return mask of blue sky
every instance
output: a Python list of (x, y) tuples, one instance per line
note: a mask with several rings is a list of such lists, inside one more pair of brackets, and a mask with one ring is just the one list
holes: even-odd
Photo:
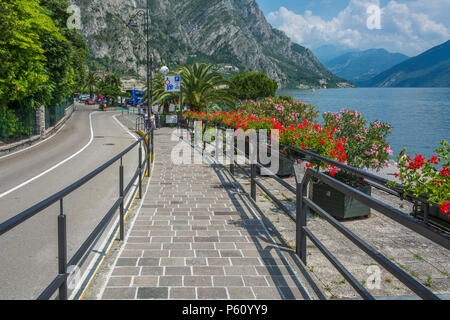
[[(400, 52), (412, 56), (420, 53), (434, 46), (447, 41), (450, 37), (450, 0), (293, 0), (256, 0), (265, 14), (268, 21), (276, 28), (285, 32), (293, 41), (313, 49), (322, 45), (328, 44), (363, 50), (373, 48), (384, 48), (392, 52)], [(371, 5), (375, 5), (380, 8), (380, 24), (375, 28), (369, 28), (367, 22), (370, 16), (366, 9)]]

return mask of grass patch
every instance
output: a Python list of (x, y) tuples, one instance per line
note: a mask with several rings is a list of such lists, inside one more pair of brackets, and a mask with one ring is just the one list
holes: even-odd
[(416, 272), (412, 271), (410, 271), (409, 274), (414, 277), (418, 278), (419, 276)]
[(440, 270), (438, 269), (439, 272), (443, 275), (448, 277), (449, 275), (450, 274), (446, 271)]
[(433, 283), (432, 278), (430, 275), (427, 275), (427, 279), (425, 283), (426, 286), (431, 288)]
[(293, 202), (293, 198), (287, 196), (283, 193), (281, 193), (281, 194), (285, 200), (290, 201), (288, 202)]
[(340, 281), (332, 281), (333, 284), (337, 285), (341, 285), (346, 283), (346, 280), (344, 279)]
[(418, 254), (414, 254), (413, 257), (422, 262), (425, 262), (425, 259)]
[(377, 266), (377, 264), (375, 263), (364, 263), (361, 265), (366, 266)]
[(278, 205), (278, 204), (271, 199), (268, 195), (264, 194), (263, 193), (263, 197), (273, 204), (278, 210), (282, 210)]
[(408, 272), (410, 271), (409, 268), (402, 264), (397, 262), (398, 266), (402, 269)]

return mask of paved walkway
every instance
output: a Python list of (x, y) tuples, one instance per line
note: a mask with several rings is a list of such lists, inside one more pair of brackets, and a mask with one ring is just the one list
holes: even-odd
[(101, 295), (101, 299), (310, 299), (301, 281), (259, 219), (243, 199), (224, 168), (216, 164), (188, 165), (174, 165), (170, 159), (171, 150), (178, 141), (171, 141), (171, 133), (175, 130), (166, 128), (155, 132), (155, 165), (150, 186), (140, 211), (109, 276)]

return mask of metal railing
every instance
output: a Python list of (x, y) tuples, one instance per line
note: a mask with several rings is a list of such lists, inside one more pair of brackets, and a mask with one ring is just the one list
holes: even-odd
[[(55, 278), (39, 296), (38, 299), (43, 300), (50, 299), (58, 289), (59, 291), (58, 299), (63, 300), (67, 300), (68, 296), (68, 266), (73, 266), (77, 265), (97, 238), (110, 222), (119, 208), (119, 217), (120, 241), (124, 240), (124, 234), (125, 230), (124, 221), (124, 204), (125, 198), (138, 178), (138, 187), (139, 197), (142, 198), (142, 175), (147, 169), (147, 176), (150, 176), (150, 163), (153, 159), (153, 129), (151, 128), (147, 133), (130, 146), (107, 162), (74, 183), (44, 200), (24, 211), (0, 224), (0, 236), (15, 228), (42, 211), (55, 203), (59, 202), (60, 206), (59, 213), (57, 220), (58, 246), (58, 274)], [(69, 261), (67, 263), (67, 239), (66, 216), (64, 213), (64, 198), (91, 180), (118, 161), (120, 161), (119, 172), (119, 197), (116, 201)], [(126, 187), (124, 185), (124, 169), (122, 160), (124, 156), (136, 147), (138, 145), (138, 167), (130, 181)], [(145, 159), (143, 159), (142, 150), (143, 141), (144, 143), (146, 152)]]
[[(235, 175), (235, 167), (239, 168), (250, 180), (250, 196), (255, 202), (257, 186), (284, 212), (296, 223), (296, 252), (305, 266), (307, 254), (306, 238), (310, 239), (314, 244), (363, 299), (371, 300), (375, 299), (325, 246), (315, 236), (307, 226), (307, 216), (311, 209), (337, 230), (398, 279), (421, 298), (434, 300), (439, 299), (436, 295), (375, 249), (369, 245), (349, 230), (340, 222), (310, 199), (306, 189), (313, 179), (318, 182), (324, 183), (352, 198), (357, 200), (380, 213), (426, 238), (448, 250), (450, 249), (450, 236), (438, 231), (414, 218), (358, 190), (347, 185), (332, 177), (312, 168), (308, 168), (302, 179), (298, 165), (294, 160), (294, 170), (296, 183), (295, 187), (273, 173), (268, 176), (279, 183), (296, 196), (296, 208), (295, 213), (291, 212), (262, 182), (257, 179), (257, 168), (268, 171), (260, 162), (250, 163), (250, 171), (241, 166), (233, 155), (226, 155), (232, 160), (229, 168), (230, 174)], [(307, 155), (316, 161), (322, 161), (336, 166), (346, 171), (368, 180), (371, 186), (396, 196), (400, 197), (404, 196), (401, 184), (393, 189), (387, 187), (388, 180), (377, 176), (368, 172), (345, 165), (310, 151), (293, 146), (287, 147), (300, 154)], [(183, 127), (188, 130), (194, 130), (186, 120)], [(235, 153), (246, 156), (243, 151), (234, 146)], [(202, 134), (204, 135), (209, 122), (203, 122)], [(226, 130), (226, 128), (218, 126), (219, 130)], [(287, 159), (283, 154), (277, 153), (281, 157)], [(203, 141), (203, 149), (205, 149), (205, 141)]]
[(145, 128), (145, 123), (144, 116), (139, 114), (136, 117), (135, 123), (136, 131), (143, 131), (147, 128)]

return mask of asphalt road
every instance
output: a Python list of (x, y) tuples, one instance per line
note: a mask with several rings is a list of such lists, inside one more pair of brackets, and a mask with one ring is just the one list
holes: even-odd
[[(66, 187), (106, 162), (132, 144), (135, 140), (113, 117), (119, 114), (115, 112), (96, 112), (95, 108), (78, 105), (75, 112), (58, 133), (44, 142), (29, 149), (0, 158), (0, 223), (10, 218)], [(36, 215), (19, 226), (0, 237), (0, 299), (35, 299), (57, 274), (57, 216), (59, 212), (59, 202)], [(119, 164), (117, 163), (64, 199), (64, 211), (67, 216), (68, 246), (68, 258), (69, 260), (119, 196)], [(123, 158), (126, 186), (137, 168), (138, 156), (138, 149), (136, 148)]]

